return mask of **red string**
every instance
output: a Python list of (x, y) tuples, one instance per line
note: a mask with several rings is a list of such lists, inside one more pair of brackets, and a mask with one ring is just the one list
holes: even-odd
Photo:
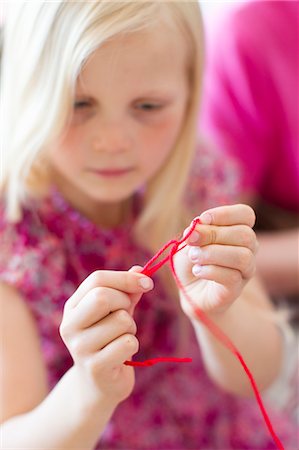
[(133, 361), (125, 361), (125, 365), (131, 366), (146, 367), (162, 362), (174, 362), (178, 363), (187, 362), (192, 362), (192, 358), (187, 358), (167, 357), (161, 357), (159, 358), (155, 358), (147, 360), (141, 362)]
[[(186, 291), (175, 270), (173, 257), (176, 253), (184, 248), (186, 244), (182, 245), (192, 233), (196, 226), (201, 221), (197, 218), (193, 220), (190, 228), (186, 235), (180, 240), (172, 240), (165, 244), (147, 263), (144, 267), (141, 273), (150, 276), (158, 270), (162, 266), (169, 261), (174, 278), (180, 290), (193, 307), (193, 311), (197, 317), (222, 344), (238, 359), (244, 370), (250, 382), (260, 410), (264, 419), (266, 425), (276, 445), (279, 450), (284, 450), (283, 444), (281, 442), (275, 432), (263, 402), (255, 380), (245, 361), (241, 354), (230, 339), (216, 324), (212, 322), (196, 304)], [(140, 362), (134, 361), (125, 361), (125, 364), (130, 366), (147, 367), (160, 362), (191, 362), (192, 358), (166, 358), (156, 358)], [(152, 265), (170, 245), (171, 247), (170, 254), (157, 263), (152, 266)]]

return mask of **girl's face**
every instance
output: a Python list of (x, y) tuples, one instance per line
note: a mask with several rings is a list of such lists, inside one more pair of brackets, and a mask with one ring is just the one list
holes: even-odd
[(107, 223), (112, 224), (121, 220), (120, 213), (127, 200), (159, 170), (173, 148), (181, 128), (188, 100), (187, 52), (183, 41), (175, 31), (161, 27), (151, 33), (142, 32), (115, 38), (97, 50), (87, 62), (78, 79), (72, 116), (61, 140), (51, 146), (49, 158), (55, 181), (65, 197), (78, 209), (90, 217), (100, 222), (99, 217), (105, 215)]

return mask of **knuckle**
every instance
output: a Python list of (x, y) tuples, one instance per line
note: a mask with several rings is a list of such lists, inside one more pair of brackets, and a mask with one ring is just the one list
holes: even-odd
[(63, 340), (64, 341), (68, 341), (69, 339), (73, 334), (73, 327), (70, 321), (63, 320), (60, 325), (59, 328), (59, 333)]
[(84, 353), (84, 347), (82, 343), (82, 340), (77, 337), (75, 338), (73, 338), (69, 343), (68, 347), (72, 355), (78, 356), (82, 356)]
[(64, 316), (71, 310), (71, 306), (72, 300), (71, 302), (72, 297), (70, 297), (65, 303), (63, 307), (63, 316)]
[(97, 287), (93, 289), (92, 290), (93, 300), (95, 308), (98, 310), (98, 309), (103, 310), (109, 309), (109, 303), (105, 290), (105, 288), (101, 287)]
[(102, 284), (103, 282), (103, 275), (101, 270), (95, 270), (90, 276), (90, 283), (96, 285), (94, 286), (98, 286)]
[(121, 326), (126, 328), (130, 328), (132, 325), (133, 320), (129, 313), (125, 310), (117, 310), (115, 314), (118, 322), (119, 322)]
[(251, 249), (254, 249), (256, 244), (256, 235), (252, 228), (248, 227), (243, 227), (241, 231), (241, 241), (242, 245)]
[(105, 365), (103, 359), (97, 355), (97, 357), (93, 356), (86, 359), (84, 363), (86, 371), (91, 377), (92, 378), (97, 377), (99, 373), (103, 370)]
[(244, 248), (240, 249), (240, 265), (242, 269), (247, 269), (247, 268), (252, 266), (252, 262), (253, 256), (252, 252), (247, 248), (242, 247)]
[(208, 246), (207, 246), (203, 248), (202, 247), (199, 258), (198, 259), (199, 263), (204, 264), (208, 264), (212, 259), (212, 253), (213, 253), (210, 247)]
[(242, 280), (242, 276), (240, 272), (237, 270), (233, 270), (232, 272), (231, 270), (230, 278), (231, 284), (235, 285), (239, 285)]
[(102, 286), (98, 286), (94, 288), (90, 291), (93, 293), (95, 299), (96, 298), (102, 298), (104, 295), (105, 290)]
[(65, 341), (67, 334), (66, 332), (64, 323), (62, 322), (59, 327), (59, 333), (61, 337), (63, 340), (64, 341)]
[(217, 242), (217, 233), (215, 227), (211, 227), (210, 232), (210, 243), (212, 244), (216, 244)]
[(250, 206), (246, 205), (245, 204), (246, 209), (246, 213), (248, 218), (248, 223), (250, 227), (253, 227), (255, 223), (256, 219), (256, 215), (254, 211)]

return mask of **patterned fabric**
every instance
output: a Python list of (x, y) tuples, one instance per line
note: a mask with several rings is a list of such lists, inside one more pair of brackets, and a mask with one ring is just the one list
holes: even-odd
[[(254, 400), (241, 400), (220, 391), (209, 379), (204, 369), (200, 352), (192, 328), (187, 320), (183, 339), (177, 315), (176, 301), (167, 294), (158, 276), (155, 275), (155, 290), (145, 295), (135, 311), (140, 349), (136, 359), (141, 360), (157, 356), (192, 356), (193, 364), (161, 364), (145, 369), (136, 369), (136, 385), (132, 395), (118, 407), (98, 444), (97, 449), (162, 449), (211, 449), (215, 450), (238, 449), (263, 450), (275, 448), (262, 420)], [(72, 364), (71, 358), (59, 335), (58, 329), (62, 316), (63, 305), (81, 282), (93, 271), (99, 269), (125, 270), (136, 264), (143, 265), (152, 255), (135, 244), (131, 234), (134, 217), (122, 226), (109, 230), (100, 229), (72, 208), (54, 188), (49, 197), (42, 205), (25, 209), (22, 221), (16, 225), (10, 225), (4, 221), (3, 206), (0, 215), (0, 279), (18, 288), (26, 300), (34, 316), (40, 334), (43, 353), (48, 372), (50, 386), (53, 387)], [(186, 202), (192, 205), (197, 214), (209, 207), (233, 201), (238, 184), (232, 166), (226, 161), (220, 161), (218, 156), (201, 148), (198, 153), (186, 195)], [(274, 418), (272, 413), (272, 418), (282, 440), (287, 444), (290, 440), (290, 428), (280, 417)]]

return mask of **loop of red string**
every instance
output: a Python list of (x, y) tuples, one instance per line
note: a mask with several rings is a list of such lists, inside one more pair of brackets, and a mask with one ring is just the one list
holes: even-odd
[[(176, 272), (173, 259), (175, 254), (186, 246), (185, 242), (192, 233), (198, 223), (199, 225), (201, 220), (197, 218), (193, 220), (189, 229), (185, 236), (179, 240), (171, 240), (162, 247), (147, 263), (144, 267), (141, 273), (151, 276), (162, 266), (169, 261), (172, 272), (178, 287), (185, 297), (193, 307), (194, 314), (209, 330), (214, 336), (220, 342), (238, 359), (244, 370), (250, 382), (260, 410), (264, 419), (266, 425), (276, 445), (279, 450), (284, 450), (283, 445), (276, 434), (264, 405), (258, 388), (255, 380), (243, 357), (230, 339), (216, 324), (212, 322), (187, 293)], [(135, 361), (125, 361), (125, 365), (140, 367), (148, 367), (161, 362), (191, 362), (192, 358), (168, 358), (162, 357), (146, 360), (141, 362)], [(171, 246), (170, 253), (157, 263), (154, 262)]]

